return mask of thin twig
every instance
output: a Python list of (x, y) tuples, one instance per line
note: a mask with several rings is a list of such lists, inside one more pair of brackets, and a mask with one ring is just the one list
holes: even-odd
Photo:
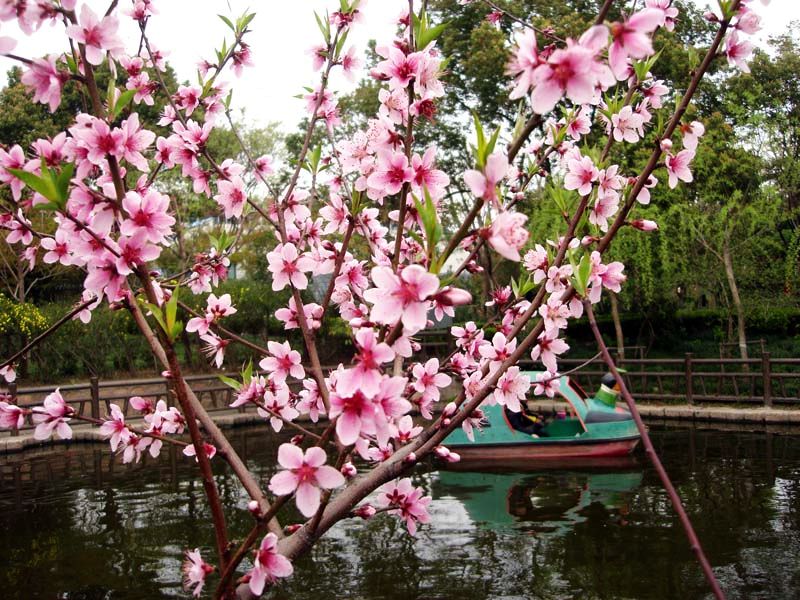
[(680, 520), (689, 541), (690, 546), (701, 566), (705, 577), (715, 596), (719, 600), (724, 600), (725, 596), (721, 589), (683, 505), (680, 497), (663, 466), (653, 445), (634, 400), (616, 366), (600, 333), (591, 303), (587, 300), (584, 304), (591, 328), (601, 353), (609, 369), (614, 376), (621, 393), (627, 404), (641, 437), (644, 448), (670, 498), (671, 503)]

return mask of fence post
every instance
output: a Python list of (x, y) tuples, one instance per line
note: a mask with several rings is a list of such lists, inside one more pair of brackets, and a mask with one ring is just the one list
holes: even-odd
[(92, 418), (96, 419), (100, 419), (100, 408), (99, 381), (97, 376), (91, 376), (90, 379), (91, 407), (91, 414)]
[(773, 406), (772, 396), (771, 375), (770, 352), (762, 352), (762, 367), (763, 389), (763, 398), (765, 407), (770, 408)]
[(694, 404), (693, 393), (693, 371), (692, 358), (693, 354), (688, 351), (685, 355), (684, 365), (685, 367), (686, 397), (687, 403), (690, 405)]
[[(17, 396), (17, 386), (16, 382), (9, 382), (8, 385), (8, 391), (11, 397), (13, 403), (19, 405), (19, 400)], [(19, 430), (15, 427), (11, 429), (11, 436), (15, 437), (19, 435)]]

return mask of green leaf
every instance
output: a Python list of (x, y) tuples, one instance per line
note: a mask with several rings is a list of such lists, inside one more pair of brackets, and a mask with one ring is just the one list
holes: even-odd
[(40, 176), (20, 169), (10, 168), (5, 169), (24, 183), (33, 190), (52, 202), (60, 206), (60, 196), (53, 179), (50, 175), (48, 169), (46, 175)]
[(236, 32), (236, 28), (231, 20), (223, 15), (219, 14), (218, 16), (235, 34)]
[(218, 378), (221, 382), (235, 390), (238, 391), (243, 387), (242, 384), (234, 379), (224, 375), (218, 375)]
[(153, 316), (156, 320), (164, 333), (169, 334), (163, 315), (161, 308), (153, 304), (146, 302), (142, 302), (143, 306), (144, 306), (151, 312)]
[(330, 42), (330, 25), (327, 19), (323, 22), (315, 10), (314, 16), (318, 26), (323, 35), (324, 40), (327, 46)]
[(426, 30), (420, 32), (416, 39), (417, 50), (422, 50), (438, 38), (449, 25), (449, 21), (439, 25), (424, 29)]
[(115, 120), (126, 106), (130, 103), (134, 96), (136, 92), (135, 88), (134, 90), (127, 90), (121, 93), (114, 106), (112, 112), (112, 119), (110, 120)]

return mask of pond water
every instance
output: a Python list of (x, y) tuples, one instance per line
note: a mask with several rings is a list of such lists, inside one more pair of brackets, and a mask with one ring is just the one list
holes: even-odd
[[(653, 469), (640, 457), (622, 464), (586, 469), (543, 470), (520, 473), (424, 472), (414, 477), (432, 496), (432, 522), (411, 539), (396, 518), (383, 514), (370, 521), (347, 521), (336, 526), (309, 556), (297, 562), (295, 576), (274, 590), (271, 597), (299, 599), (352, 598), (364, 599), (627, 598), (679, 599), (708, 597), (706, 586)], [(174, 454), (131, 467), (119, 465), (97, 446), (71, 446), (34, 454), (0, 457), (0, 596), (5, 599), (133, 599), (182, 597), (179, 568), (183, 549), (201, 546), (210, 557), (213, 541), (201, 485), (192, 480), (195, 465)], [(800, 437), (788, 434), (653, 428), (654, 442), (681, 493), (712, 564), (729, 598), (800, 598)], [(235, 431), (235, 445), (266, 484), (275, 461), (276, 442), (260, 429)], [(242, 536), (252, 524), (237, 486), (221, 470), (217, 480), (229, 509), (234, 535)]]

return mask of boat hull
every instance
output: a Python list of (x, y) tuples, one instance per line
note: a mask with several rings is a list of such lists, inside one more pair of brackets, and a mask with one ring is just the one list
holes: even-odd
[(508, 443), (456, 445), (450, 445), (449, 448), (458, 453), (462, 462), (479, 462), (493, 463), (523, 460), (541, 462), (577, 459), (590, 459), (626, 456), (632, 453), (639, 441), (638, 435), (625, 439), (603, 440), (545, 440), (512, 442)]

